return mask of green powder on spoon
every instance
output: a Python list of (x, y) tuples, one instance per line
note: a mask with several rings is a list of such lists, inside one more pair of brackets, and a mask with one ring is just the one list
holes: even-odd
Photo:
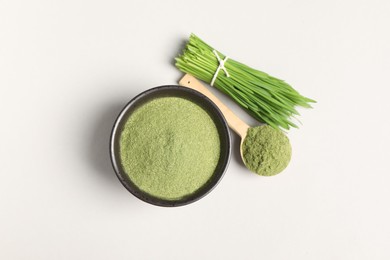
[(151, 195), (162, 199), (173, 200), (180, 199), (192, 194), (204, 186), (214, 173), (220, 157), (220, 139), (215, 123), (205, 110), (196, 104), (186, 99), (177, 97), (161, 97), (150, 101), (135, 110), (130, 116), (124, 126), (120, 136), (120, 157), (123, 168), (131, 181), (141, 190)]
[(263, 125), (261, 126), (249, 128), (246, 136), (242, 145), (242, 152), (245, 165), (252, 171), (263, 176), (272, 176), (277, 174), (284, 170), (290, 162), (292, 150), (289, 140), (283, 132), (268, 125)]

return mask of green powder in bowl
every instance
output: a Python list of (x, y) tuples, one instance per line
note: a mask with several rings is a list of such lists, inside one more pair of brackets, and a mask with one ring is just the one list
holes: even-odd
[(139, 199), (154, 205), (169, 207), (182, 206), (196, 201), (208, 194), (221, 180), (229, 162), (231, 150), (229, 129), (222, 113), (212, 101), (197, 91), (187, 88), (172, 85), (153, 88), (145, 91), (133, 98), (123, 109), (116, 120), (111, 134), (110, 149), (111, 160), (117, 177), (126, 189)]
[(180, 200), (195, 193), (205, 185), (214, 174), (220, 158), (221, 148), (220, 135), (215, 123), (207, 111), (196, 103), (184, 98), (176, 96), (167, 96), (152, 99), (136, 108), (127, 119), (122, 128), (119, 139), (119, 157), (124, 172), (135, 186), (145, 193), (162, 200)]

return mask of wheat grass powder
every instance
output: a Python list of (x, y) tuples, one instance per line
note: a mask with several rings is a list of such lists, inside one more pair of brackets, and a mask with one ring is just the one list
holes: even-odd
[(292, 151), (290, 143), (288, 138), (280, 129), (276, 129), (268, 125), (261, 125), (263, 126), (252, 127), (248, 129), (247, 135), (244, 140), (242, 147), (242, 152), (245, 165), (252, 171), (263, 176), (273, 176), (283, 171), (288, 165), (291, 159)]
[(178, 97), (161, 97), (152, 100), (142, 105), (131, 114), (124, 125), (120, 137), (120, 157), (123, 168), (131, 181), (141, 190), (155, 197), (168, 200), (177, 200), (192, 194), (204, 186), (214, 173), (220, 157), (220, 138), (215, 123), (207, 112), (201, 107), (192, 101)]

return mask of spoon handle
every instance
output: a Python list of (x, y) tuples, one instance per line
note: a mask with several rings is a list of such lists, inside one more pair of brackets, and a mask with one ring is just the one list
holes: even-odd
[(194, 77), (188, 74), (186, 74), (180, 79), (179, 84), (182, 86), (190, 88), (195, 90), (201, 93), (206, 96), (215, 103), (215, 104), (221, 111), (228, 123), (229, 127), (237, 133), (241, 138), (245, 138), (249, 126), (238, 117), (224, 104), (213, 94)]

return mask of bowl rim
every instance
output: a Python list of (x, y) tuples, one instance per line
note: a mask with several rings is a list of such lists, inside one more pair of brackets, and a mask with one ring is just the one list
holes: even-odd
[[(197, 91), (192, 89), (176, 85), (164, 85), (148, 89), (140, 93), (130, 100), (123, 108), (117, 117), (111, 131), (110, 142), (110, 159), (116, 175), (119, 180), (126, 189), (136, 197), (141, 200), (150, 204), (163, 207), (175, 207), (187, 205), (199, 200), (207, 195), (219, 184), (225, 173), (230, 162), (231, 154), (231, 136), (227, 122), (223, 114), (213, 101), (211, 101), (208, 97)], [(127, 120), (127, 112), (136, 104), (141, 100), (144, 99), (157, 92), (171, 91), (172, 90), (181, 91), (189, 93), (190, 95), (194, 95), (208, 103), (214, 110), (208, 109), (202, 106), (202, 108), (215, 115), (220, 119), (223, 128), (221, 132), (225, 133), (225, 139), (227, 148), (225, 154), (226, 159), (223, 161), (223, 165), (213, 183), (198, 192), (200, 194), (195, 194), (189, 198), (187, 198), (176, 200), (168, 200), (155, 197), (142, 191), (121, 173), (121, 166), (119, 162), (120, 156), (117, 154), (116, 143), (117, 136), (122, 132), (119, 129), (123, 120)]]

